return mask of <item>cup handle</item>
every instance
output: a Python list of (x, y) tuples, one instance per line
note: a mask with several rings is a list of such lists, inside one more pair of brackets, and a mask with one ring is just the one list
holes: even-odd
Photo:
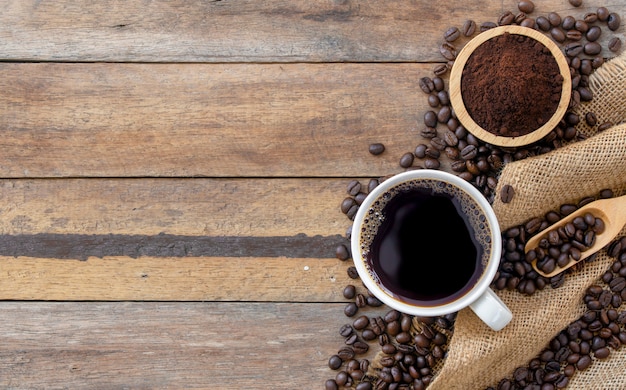
[(489, 287), (479, 298), (470, 305), (470, 307), (479, 318), (491, 328), (496, 331), (503, 329), (512, 319), (512, 313), (508, 307), (502, 301)]

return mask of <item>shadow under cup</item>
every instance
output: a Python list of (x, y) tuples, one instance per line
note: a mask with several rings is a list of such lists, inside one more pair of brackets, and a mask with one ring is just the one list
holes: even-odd
[(501, 251), (501, 241), (498, 223), (488, 202), (473, 186), (454, 175), (442, 171), (420, 170), (405, 172), (387, 179), (372, 191), (362, 204), (356, 216), (352, 234), (352, 251), (355, 265), (364, 284), (375, 296), (389, 306), (408, 314), (427, 316), (441, 315), (455, 312), (469, 305), (488, 289), (498, 267)]

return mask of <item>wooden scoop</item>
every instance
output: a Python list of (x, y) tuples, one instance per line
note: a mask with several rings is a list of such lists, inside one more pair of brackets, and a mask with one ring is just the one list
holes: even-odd
[(602, 248), (609, 244), (621, 230), (626, 223), (626, 195), (620, 197), (597, 200), (588, 204), (562, 219), (531, 238), (527, 243), (525, 247), (525, 253), (538, 247), (539, 242), (549, 231), (554, 230), (565, 225), (578, 216), (582, 216), (587, 212), (591, 213), (594, 217), (602, 219), (605, 225), (604, 231), (596, 236), (594, 245), (583, 252), (582, 251), (580, 260), (576, 261), (570, 258), (570, 262), (566, 266), (562, 267), (557, 266), (555, 270), (547, 274), (540, 270), (536, 265), (537, 259), (532, 262), (533, 268), (541, 275), (547, 277), (551, 277), (560, 273), (595, 253)]

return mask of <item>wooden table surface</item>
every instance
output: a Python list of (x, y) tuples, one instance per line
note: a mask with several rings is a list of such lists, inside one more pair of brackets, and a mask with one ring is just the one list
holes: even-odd
[[(343, 287), (351, 282), (345, 271), (350, 264), (335, 258), (335, 246), (346, 242), (345, 233), (351, 222), (338, 209), (351, 179), (364, 180), (400, 172), (399, 157), (419, 143), (418, 129), (428, 105), (417, 81), (444, 60), (439, 51), (444, 31), (467, 20), (494, 21), (506, 10), (517, 12), (517, 0), (394, 1), (386, 2), (359, 0), (68, 1), (1, 1), (0, 34), (0, 388), (128, 388), (293, 389), (322, 388), (325, 380), (334, 376), (326, 361), (344, 342), (337, 330), (345, 323)], [(625, 0), (589, 1), (576, 10), (565, 0), (536, 1), (535, 17), (551, 11), (581, 16), (603, 5), (626, 16)], [(375, 157), (367, 152), (372, 142), (385, 143), (386, 153)]]

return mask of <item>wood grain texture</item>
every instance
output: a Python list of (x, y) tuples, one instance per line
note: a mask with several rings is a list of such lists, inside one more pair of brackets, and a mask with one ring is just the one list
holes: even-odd
[(309, 258), (297, 259), (276, 257), (272, 258), (247, 257), (235, 258), (200, 257), (166, 258), (142, 257), (134, 259), (123, 257), (89, 258), (85, 261), (33, 258), (0, 257), (0, 300), (104, 301), (225, 301), (310, 302), (345, 302), (341, 292), (347, 284), (354, 283), (347, 275), (346, 268), (352, 265), (351, 261), (342, 262), (337, 259), (323, 259)]
[[(417, 85), (418, 78), (430, 71), (429, 66), (412, 64), (48, 64), (26, 64), (0, 63), (0, 121), (2, 128), (0, 163), (1, 177), (75, 177), (218, 176), (222, 177), (383, 176), (399, 170), (398, 157), (416, 147), (417, 123), (427, 104), (424, 94)], [(367, 151), (371, 142), (381, 142), (387, 145), (387, 152), (375, 159)]]
[(462, 25), (464, 18), (495, 19), (502, 8), (499, 3), (474, 0), (461, 2), (401, 1), (385, 4), (372, 0), (298, 0), (294, 1), (276, 0), (259, 2), (254, 0), (188, 1), (125, 1), (121, 0), (101, 2), (79, 1), (42, 2), (35, 0), (7, 2), (0, 17), (0, 58), (16, 61), (200, 62), (366, 62), (443, 61), (438, 52), (441, 36), (449, 24)]
[(0, 347), (0, 386), (4, 388), (44, 388), (49, 389), (72, 388), (118, 389), (122, 388), (287, 389), (321, 388), (325, 380), (337, 374), (328, 368), (327, 361), (343, 342), (338, 333), (339, 327), (348, 321), (344, 315), (341, 304), (237, 303), (38, 303), (0, 302), (0, 315), (3, 325), (0, 335), (3, 341)]
[[(396, 2), (385, 4), (372, 0), (293, 1), (275, 0), (259, 2), (251, 0), (239, 1), (226, 0), (210, 1), (108, 1), (104, 2), (70, 1), (43, 2), (34, 0), (4, 3), (0, 20), (0, 58), (11, 61), (108, 62), (438, 62), (444, 61), (438, 51), (444, 31), (451, 26), (460, 27), (467, 18), (480, 23), (487, 21), (495, 22), (504, 11), (517, 12), (517, 0), (483, 2), (478, 0), (435, 2), (425, 0)], [(626, 7), (622, 1), (610, 4), (589, 4), (576, 9), (563, 0), (538, 1), (534, 17), (553, 11), (579, 18), (603, 5), (623, 15)], [(601, 40), (604, 47), (609, 39), (606, 34)], [(613, 56), (605, 49), (604, 55)]]
[(340, 203), (347, 195), (346, 189), (350, 178), (324, 179), (300, 179), (294, 178), (272, 179), (207, 179), (195, 178), (191, 179), (24, 179), (0, 181), (0, 234), (104, 234), (149, 235), (167, 234), (193, 236), (229, 236), (254, 237), (293, 236), (299, 234), (310, 236), (344, 235), (351, 221), (340, 212)]
[[(335, 259), (335, 246), (348, 241), (343, 237), (350, 222), (339, 210), (340, 201), (346, 196), (347, 179), (196, 179), (65, 179), (5, 180), (0, 183), (2, 248), (11, 248), (11, 240), (21, 240), (18, 249), (10, 253), (0, 253), (0, 299), (105, 300), (207, 300), (336, 301), (348, 280), (345, 269), (349, 264)], [(85, 261), (75, 261), (77, 255), (90, 257)]]

